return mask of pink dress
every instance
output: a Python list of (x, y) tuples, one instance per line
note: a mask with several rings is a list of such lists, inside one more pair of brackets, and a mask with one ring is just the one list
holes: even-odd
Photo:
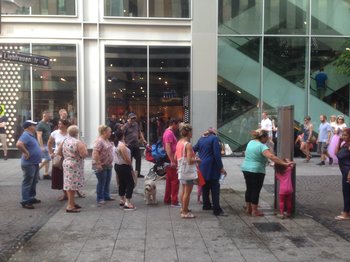
[(288, 167), (283, 174), (280, 173), (276, 173), (276, 178), (279, 182), (280, 186), (279, 187), (279, 194), (282, 195), (287, 195), (292, 194), (294, 190), (293, 189), (291, 174), (292, 174), (292, 167)]
[(66, 140), (64, 141), (63, 146), (63, 153), (64, 159), (63, 163), (64, 183), (63, 190), (72, 190), (76, 191), (81, 189), (84, 184), (84, 159), (80, 155), (77, 148), (78, 139), (68, 136)]

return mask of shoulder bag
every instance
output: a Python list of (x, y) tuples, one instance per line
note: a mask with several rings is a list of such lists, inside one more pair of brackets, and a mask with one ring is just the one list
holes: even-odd
[(189, 164), (187, 160), (187, 157), (185, 157), (185, 151), (187, 143), (187, 141), (184, 145), (182, 152), (182, 159), (181, 157), (178, 161), (178, 178), (184, 180), (194, 180), (198, 178), (198, 176), (197, 169), (195, 164)]

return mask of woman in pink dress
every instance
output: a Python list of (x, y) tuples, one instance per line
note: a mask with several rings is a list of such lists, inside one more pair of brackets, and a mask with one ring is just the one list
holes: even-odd
[(84, 183), (84, 158), (88, 156), (88, 152), (86, 146), (82, 141), (78, 139), (79, 130), (76, 125), (72, 125), (67, 129), (68, 136), (62, 143), (62, 151), (64, 159), (63, 164), (64, 184), (63, 188), (67, 193), (68, 199), (68, 203), (66, 208), (66, 212), (71, 213), (76, 213), (80, 212), (80, 206), (75, 203), (75, 193), (83, 187)]
[(338, 117), (337, 115), (336, 123), (333, 127), (332, 125), (333, 134), (328, 150), (329, 155), (333, 158), (333, 163), (337, 164), (338, 162), (338, 160), (335, 154), (335, 150), (338, 145), (339, 141), (340, 138), (343, 131), (347, 126), (344, 122), (344, 117), (343, 115), (339, 115)]

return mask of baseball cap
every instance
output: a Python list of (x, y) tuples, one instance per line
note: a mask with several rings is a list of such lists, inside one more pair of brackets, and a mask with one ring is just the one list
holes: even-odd
[(136, 118), (136, 114), (134, 113), (129, 113), (128, 117), (129, 119), (134, 118)]
[(25, 129), (33, 125), (37, 125), (38, 123), (31, 120), (26, 120), (23, 124), (23, 128)]

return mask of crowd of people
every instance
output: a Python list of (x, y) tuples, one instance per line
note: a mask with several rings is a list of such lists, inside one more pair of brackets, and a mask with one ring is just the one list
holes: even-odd
[[(34, 205), (41, 202), (36, 196), (36, 187), (39, 177), (39, 169), (44, 168), (43, 179), (52, 179), (52, 189), (62, 190), (63, 194), (58, 200), (67, 200), (66, 213), (79, 213), (82, 207), (75, 202), (75, 196), (84, 197), (82, 190), (84, 183), (84, 160), (88, 155), (87, 145), (79, 139), (79, 128), (75, 125), (70, 125), (66, 111), (61, 109), (57, 129), (52, 132), (49, 123), (51, 115), (49, 111), (44, 111), (40, 123), (28, 120), (23, 123), (24, 132), (15, 144), (22, 153), (21, 166), (24, 176), (22, 184), (22, 199), (21, 204), (23, 208), (33, 209)], [(217, 216), (227, 215), (220, 206), (220, 177), (227, 175), (221, 159), (221, 148), (216, 129), (209, 127), (192, 147), (192, 126), (172, 117), (160, 138), (162, 142), (169, 164), (166, 169), (165, 182), (164, 204), (181, 208), (180, 214), (182, 218), (196, 218), (189, 207), (191, 193), (194, 185), (198, 185), (199, 201), (202, 195), (202, 210), (210, 210)], [(132, 201), (133, 190), (141, 173), (141, 155), (139, 143), (147, 143), (138, 123), (136, 114), (129, 112), (126, 123), (114, 123), (113, 128), (109, 125), (98, 126), (99, 135), (94, 143), (92, 153), (92, 168), (97, 178), (96, 193), (96, 201), (99, 207), (115, 199), (111, 197), (110, 190), (114, 166), (118, 188), (120, 207), (126, 210), (137, 210)], [(259, 130), (252, 131), (252, 139), (247, 145), (241, 169), (246, 183), (245, 202), (244, 210), (250, 216), (264, 216), (263, 212), (258, 209), (260, 192), (263, 186), (267, 163), (275, 167), (276, 178), (279, 182), (279, 217), (283, 218), (292, 216), (292, 200), (293, 186), (291, 176), (294, 163), (287, 159), (280, 159), (274, 153), (274, 145), (272, 133), (278, 127), (269, 118), (267, 112), (263, 112)], [(343, 211), (334, 219), (341, 220), (350, 219), (350, 130), (344, 122), (344, 116), (331, 116), (328, 124), (326, 115), (321, 115), (317, 138), (316, 138), (310, 116), (306, 116), (297, 140), (300, 144), (300, 149), (305, 155), (305, 162), (310, 163), (312, 145), (316, 143), (321, 160), (317, 165), (325, 165), (327, 160), (330, 165), (338, 162), (342, 176), (342, 186), (344, 205)], [(59, 157), (62, 161), (54, 161), (50, 176), (49, 171), (50, 161)], [(135, 170), (131, 164), (135, 158)], [(204, 183), (198, 184), (200, 179)]]

